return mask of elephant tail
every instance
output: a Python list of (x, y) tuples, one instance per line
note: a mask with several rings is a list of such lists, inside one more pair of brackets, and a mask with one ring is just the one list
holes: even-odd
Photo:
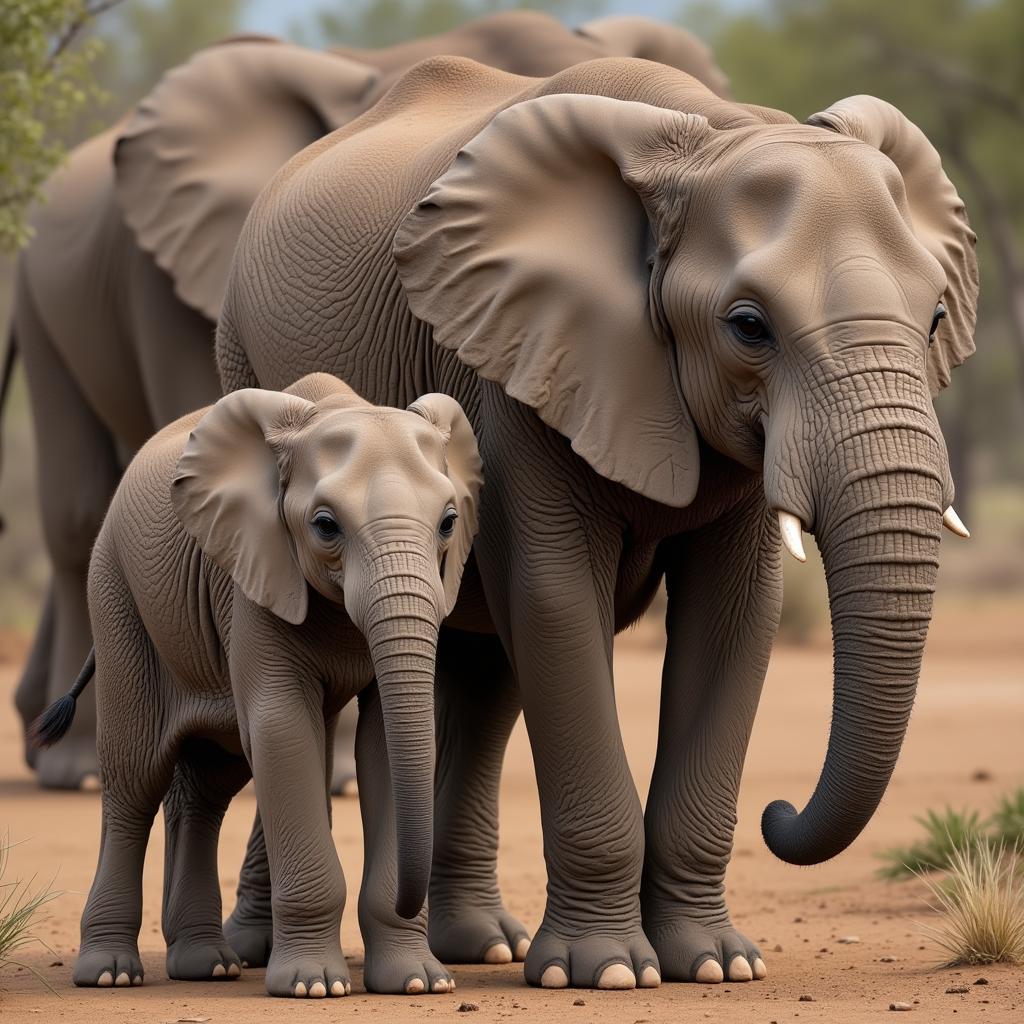
[[(9, 331), (7, 348), (5, 353), (2, 374), (0, 378), (0, 425), (2, 425), (2, 417), (9, 393), (17, 352), (17, 343), (13, 325)], [(2, 467), (2, 432), (0, 432), (0, 467)], [(4, 519), (0, 515), (0, 533), (5, 527)]]
[(74, 719), (77, 700), (95, 674), (95, 647), (90, 652), (75, 682), (69, 692), (49, 706), (31, 725), (29, 733), (29, 742), (36, 749), (49, 747), (56, 743), (66, 734)]

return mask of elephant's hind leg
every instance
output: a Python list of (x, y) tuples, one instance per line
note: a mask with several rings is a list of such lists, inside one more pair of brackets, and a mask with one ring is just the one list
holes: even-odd
[(507, 657), (498, 636), (445, 630), (441, 635), (438, 654), (436, 810), (434, 852), (430, 888), (429, 936), (431, 949), (446, 963), (502, 963), (524, 960), (531, 942), (525, 927), (504, 908), (497, 881), (498, 797), (503, 758), (510, 733), (520, 713), (519, 695)]
[(38, 754), (28, 740), (28, 732), (33, 722), (47, 707), (48, 684), (55, 632), (53, 587), (52, 582), (47, 591), (42, 615), (37, 626), (32, 648), (15, 692), (15, 705), (22, 723), (25, 740), (25, 760), (30, 768), (35, 768)]
[(257, 810), (240, 873), (235, 907), (224, 925), (224, 935), (241, 960), (243, 967), (265, 967), (269, 960), (273, 943), (273, 927), (270, 873), (266, 843), (260, 816)]
[(358, 916), (365, 949), (364, 982), (368, 991), (395, 994), (447, 993), (455, 988), (455, 982), (428, 946), (425, 905), (414, 920), (401, 919), (395, 912), (397, 851), (396, 844), (395, 812), (391, 788), (389, 762), (379, 695), (375, 683), (360, 694), (356, 746), (356, 757), (365, 848), (363, 877), (358, 904)]
[(741, 772), (780, 611), (781, 585), (777, 532), (759, 493), (721, 521), (672, 542), (668, 550), (668, 634), (657, 757), (645, 815), (646, 848), (641, 897), (645, 931), (656, 949), (665, 981), (737, 982), (763, 979), (767, 970), (758, 948), (733, 926), (724, 898), (724, 875), (731, 853)]
[[(89, 653), (92, 641), (86, 593), (90, 552), (122, 471), (111, 435), (92, 410), (55, 347), (35, 309), (25, 283), (20, 282), (17, 301), (16, 330), (28, 380), (36, 436), (40, 507), (45, 543), (53, 565), (53, 645), (49, 663), (46, 704), (65, 694)], [(94, 696), (89, 688), (79, 700), (74, 724), (61, 743), (38, 754), (36, 768), (43, 787), (75, 789), (97, 773)]]
[(194, 980), (237, 978), (241, 971), (240, 959), (224, 935), (221, 924), (221, 902), (217, 866), (217, 852), (220, 829), (229, 802), (252, 775), (245, 759), (227, 752), (210, 740), (195, 739), (184, 742), (171, 786), (163, 801), (166, 834), (163, 909), (163, 929), (167, 950), (167, 973), (171, 979)]

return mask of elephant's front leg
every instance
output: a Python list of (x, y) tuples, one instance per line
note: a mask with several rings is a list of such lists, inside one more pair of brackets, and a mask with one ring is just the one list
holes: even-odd
[[(345, 883), (331, 835), (328, 810), (325, 798), (326, 740), (321, 686), (296, 682), (301, 670), (296, 666), (280, 667), (248, 665), (244, 683), (236, 684), (236, 696), (240, 698), (240, 724), (247, 743), (266, 843), (272, 888), (273, 942), (266, 974), (266, 988), (273, 996), (344, 996), (350, 991), (350, 977), (340, 944), (340, 921), (345, 899)], [(260, 655), (254, 651), (249, 657), (255, 661)]]
[[(592, 521), (584, 523), (568, 480), (545, 474), (544, 483), (526, 489), (505, 486), (504, 474), (517, 472), (497, 453), (484, 455), (489, 474), (477, 551), (490, 608), (515, 667), (537, 775), (548, 878), (546, 911), (526, 957), (525, 976), (530, 985), (626, 988), (657, 985), (660, 980), (656, 956), (642, 929), (639, 898), (644, 843), (641, 807), (626, 760), (619, 729), (612, 684), (612, 597), (622, 532)], [(525, 473), (529, 459), (514, 453)]]
[(724, 876), (732, 848), (738, 790), (747, 747), (781, 607), (781, 574), (778, 533), (761, 495), (756, 493), (721, 521), (672, 541), (667, 551), (668, 630), (657, 757), (645, 815), (646, 845), (642, 895), (644, 929), (656, 948), (665, 980), (708, 982), (762, 979), (767, 971), (758, 949), (733, 927), (724, 899)]
[(510, 732), (520, 713), (519, 693), (508, 659), (498, 636), (446, 630), (441, 633), (438, 656), (436, 711), (437, 756), (434, 847), (430, 889), (429, 933), (431, 949), (446, 963), (503, 963), (524, 959), (531, 943), (525, 927), (504, 908), (497, 881), (498, 803), (502, 765)]

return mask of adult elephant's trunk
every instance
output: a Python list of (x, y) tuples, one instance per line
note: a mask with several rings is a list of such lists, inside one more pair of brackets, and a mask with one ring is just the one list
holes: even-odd
[(440, 617), (437, 588), (431, 578), (438, 576), (419, 546), (397, 542), (386, 545), (376, 553), (364, 595), (362, 627), (369, 645), (379, 690), (389, 760), (395, 813), (398, 864), (397, 873), (396, 913), (405, 918), (415, 917), (425, 901), (429, 880), (433, 843), (434, 728), (434, 683), (437, 640)]
[(771, 803), (762, 816), (762, 830), (767, 845), (781, 860), (800, 865), (817, 864), (842, 852), (862, 832), (881, 801), (897, 761), (913, 704), (931, 612), (947, 476), (944, 447), (924, 384), (916, 386), (898, 371), (881, 374), (886, 390), (903, 392), (880, 403), (880, 387), (865, 386), (874, 397), (867, 411), (832, 410), (828, 418), (830, 443), (818, 446), (815, 530), (827, 577), (834, 643), (834, 707), (827, 754), (817, 787), (801, 813), (785, 800)]

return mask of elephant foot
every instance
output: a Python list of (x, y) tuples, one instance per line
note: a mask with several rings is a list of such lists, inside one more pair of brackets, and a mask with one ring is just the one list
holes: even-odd
[(343, 997), (351, 994), (351, 981), (345, 957), (336, 941), (320, 955), (310, 954), (310, 942), (296, 942), (297, 950), (290, 956), (287, 949), (275, 948), (268, 963), (265, 980), (268, 993), (273, 996), (299, 998)]
[(233, 980), (241, 975), (240, 958), (227, 942), (203, 942), (182, 938), (168, 945), (166, 962), (168, 977), (175, 980), (201, 981), (208, 980)]
[(591, 931), (570, 936), (564, 929), (554, 929), (544, 922), (530, 946), (525, 965), (525, 976), (528, 984), (549, 988), (577, 987), (582, 988), (613, 989), (654, 988), (661, 984), (661, 975), (657, 955), (640, 928), (622, 933)]
[(449, 907), (443, 899), (431, 892), (428, 920), (428, 933), (430, 949), (445, 963), (471, 964), (500, 964), (524, 961), (531, 945), (529, 933), (521, 923), (506, 911), (499, 901), (495, 907)]
[(137, 947), (133, 944), (120, 947), (84, 947), (77, 958), (73, 974), (73, 983), (80, 987), (129, 987), (143, 985), (144, 971)]
[(223, 929), (225, 938), (229, 946), (237, 955), (243, 967), (265, 967), (269, 962), (273, 946), (273, 928), (272, 917), (269, 912), (264, 916), (259, 916), (255, 913), (247, 913), (241, 906), (237, 906), (224, 924)]
[(365, 939), (367, 946), (364, 967), (364, 983), (367, 991), (382, 994), (442, 994), (454, 991), (456, 986), (454, 978), (434, 956), (423, 937), (413, 944), (384, 934), (377, 934)]
[(717, 984), (724, 981), (741, 982), (764, 979), (767, 975), (766, 965), (757, 947), (741, 933), (730, 926), (707, 926), (695, 921), (679, 919), (666, 925), (649, 931), (650, 938), (657, 952), (665, 981)]
[(39, 784), (44, 788), (53, 789), (93, 791), (99, 789), (99, 767), (94, 738), (70, 735), (53, 747), (39, 751), (36, 760), (36, 767)]

